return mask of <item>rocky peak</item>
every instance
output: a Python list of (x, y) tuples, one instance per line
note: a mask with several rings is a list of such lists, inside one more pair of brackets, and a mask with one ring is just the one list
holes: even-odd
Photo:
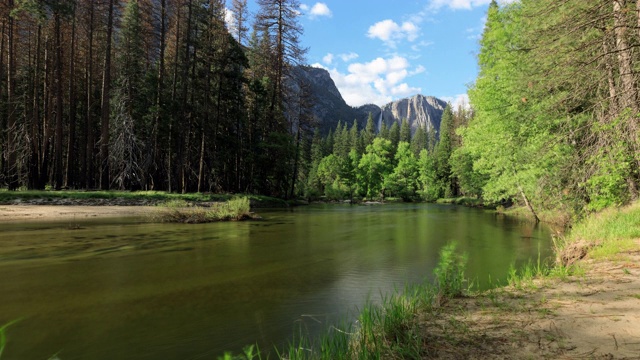
[(330, 75), (328, 71), (324, 69), (304, 66), (299, 66), (292, 69), (293, 80), (291, 84), (294, 91), (299, 91), (298, 83), (303, 82), (309, 85), (315, 98), (313, 112), (316, 123), (324, 135), (331, 129), (335, 129), (338, 122), (347, 123), (350, 127), (355, 118), (362, 130), (365, 126), (369, 113), (373, 118), (378, 130), (383, 122), (389, 127), (395, 122), (401, 123), (402, 119), (406, 118), (409, 122), (413, 133), (420, 127), (439, 130), (442, 114), (447, 103), (432, 96), (416, 95), (412, 97), (395, 101), (381, 107), (373, 104), (369, 104), (358, 107), (351, 107), (345, 102)]
[(447, 105), (445, 101), (439, 99), (431, 96), (425, 96), (420, 94), (412, 97), (398, 100), (390, 103), (382, 107), (378, 125), (378, 130), (383, 121), (389, 128), (395, 122), (401, 123), (403, 119), (407, 119), (409, 123), (413, 133), (419, 128), (427, 128), (429, 131), (434, 129), (439, 130), (442, 116), (444, 110)]

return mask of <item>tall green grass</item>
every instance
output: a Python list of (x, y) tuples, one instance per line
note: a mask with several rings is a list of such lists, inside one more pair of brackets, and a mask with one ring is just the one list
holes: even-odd
[(215, 203), (208, 207), (198, 206), (194, 206), (182, 199), (175, 200), (171, 200), (161, 205), (165, 209), (157, 215), (157, 220), (165, 222), (192, 223), (201, 223), (221, 221), (240, 220), (255, 218), (255, 215), (250, 210), (250, 200), (246, 197), (239, 197), (223, 202)]
[(560, 252), (570, 244), (583, 241), (596, 246), (588, 254), (593, 258), (606, 258), (613, 257), (622, 252), (634, 249), (637, 245), (636, 242), (640, 237), (640, 202), (636, 202), (626, 207), (618, 208), (610, 208), (596, 214), (591, 215), (575, 225), (568, 237), (559, 242), (558, 247)]

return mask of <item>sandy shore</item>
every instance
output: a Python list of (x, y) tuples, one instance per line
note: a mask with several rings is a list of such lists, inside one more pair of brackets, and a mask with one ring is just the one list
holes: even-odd
[[(476, 296), (453, 300), (447, 307), (439, 321), (425, 325), (426, 330), (437, 336), (440, 349), (438, 358), (455, 359), (459, 358), (476, 359), (640, 359), (640, 239), (636, 250), (617, 255), (614, 260), (581, 260), (579, 274), (560, 279), (549, 278), (534, 280), (517, 288), (512, 286), (493, 290)], [(443, 339), (455, 339), (451, 343)]]
[(49, 221), (74, 219), (91, 218), (123, 217), (138, 216), (146, 216), (154, 213), (158, 208), (151, 206), (93, 206), (71, 205), (0, 205), (0, 222), (32, 221), (37, 220), (45, 220)]

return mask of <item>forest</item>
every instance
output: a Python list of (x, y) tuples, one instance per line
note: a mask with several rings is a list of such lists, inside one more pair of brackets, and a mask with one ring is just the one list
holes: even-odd
[(482, 182), (467, 182), (466, 177), (459, 174), (461, 189), (470, 189), (480, 185), (484, 200), (517, 199), (535, 215), (537, 209), (550, 209), (569, 214), (577, 214), (625, 204), (637, 199), (640, 182), (639, 84), (638, 72), (640, 64), (640, 1), (614, 0), (583, 1), (579, 0), (522, 0), (500, 7), (493, 1), (489, 8), (478, 59), (480, 70), (479, 76), (468, 91), (475, 115), (468, 125), (457, 130), (462, 138), (462, 146), (454, 152), (454, 157), (466, 158), (473, 163), (472, 170), (481, 176), (472, 178)]
[[(412, 134), (406, 122), (377, 130), (371, 118), (363, 130), (345, 118), (329, 135), (319, 133), (310, 113), (314, 100), (308, 85), (290, 75), (293, 66), (304, 65), (306, 49), (300, 44), (299, 2), (295, 0), (258, 0), (258, 13), (250, 15), (244, 0), (137, 0), (9, 0), (0, 5), (0, 184), (9, 189), (148, 189), (176, 192), (239, 192), (291, 197), (342, 199), (398, 197), (407, 200), (468, 196), (491, 202), (514, 201), (526, 206), (535, 217), (547, 210), (578, 214), (636, 200), (640, 183), (639, 90), (640, 1), (523, 0), (504, 5), (491, 2), (478, 54), (479, 76), (469, 89), (471, 107), (447, 108), (437, 134), (419, 128)], [(225, 23), (226, 5), (232, 10), (234, 27)]]
[(303, 62), (305, 51), (298, 42), (302, 30), (297, 21), (299, 3), (294, 0), (261, 0), (250, 31), (247, 0), (234, 0), (231, 4), (234, 27), (230, 30), (225, 23), (226, 3), (221, 0), (9, 0), (0, 4), (0, 54), (1, 182), (7, 189), (150, 189), (174, 192), (239, 192), (269, 194), (286, 198), (296, 186), (302, 142), (314, 130), (308, 119), (309, 100), (303, 84), (292, 84), (288, 75), (291, 67)]

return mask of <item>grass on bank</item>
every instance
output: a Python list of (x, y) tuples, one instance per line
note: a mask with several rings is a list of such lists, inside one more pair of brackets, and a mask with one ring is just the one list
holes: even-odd
[(613, 259), (617, 254), (637, 248), (637, 240), (640, 239), (640, 200), (628, 206), (619, 208), (612, 208), (606, 209), (596, 214), (591, 215), (582, 221), (574, 225), (569, 235), (565, 238), (560, 240), (557, 245), (560, 252), (564, 251), (573, 244), (582, 243), (589, 247), (589, 257), (596, 259)]
[(224, 202), (219, 202), (213, 203), (208, 206), (193, 206), (188, 202), (182, 199), (172, 200), (160, 205), (164, 209), (157, 216), (157, 220), (164, 222), (189, 223), (203, 223), (221, 221), (235, 221), (258, 218), (251, 212), (250, 205), (250, 201), (248, 197), (237, 197)]
[(436, 203), (441, 204), (450, 204), (461, 205), (471, 207), (477, 207), (494, 208), (497, 206), (494, 204), (486, 204), (482, 199), (474, 197), (458, 197), (456, 198), (443, 198), (437, 199)]

